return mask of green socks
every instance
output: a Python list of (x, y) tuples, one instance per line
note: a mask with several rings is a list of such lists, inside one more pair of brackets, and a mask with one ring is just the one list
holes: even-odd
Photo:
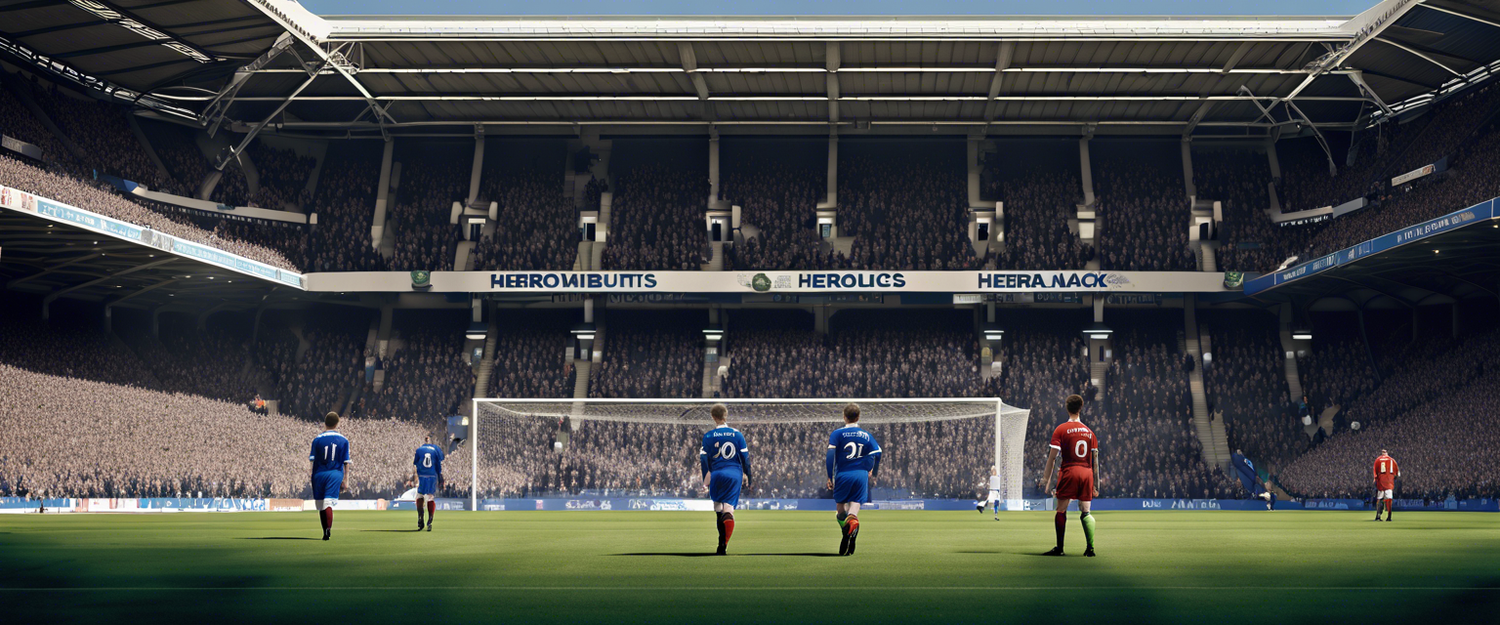
[(1090, 549), (1094, 547), (1095, 537), (1095, 521), (1091, 514), (1085, 513), (1080, 519), (1086, 539), (1087, 545)]

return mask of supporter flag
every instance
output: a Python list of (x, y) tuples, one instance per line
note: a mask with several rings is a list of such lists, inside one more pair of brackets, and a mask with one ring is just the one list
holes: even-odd
[(427, 290), (431, 288), (431, 272), (426, 270), (414, 270), (410, 272), (412, 284), (412, 288), (416, 290)]
[(1223, 283), (1226, 288), (1240, 288), (1243, 286), (1244, 276), (1242, 272), (1234, 271), (1228, 271), (1224, 273), (1224, 278)]

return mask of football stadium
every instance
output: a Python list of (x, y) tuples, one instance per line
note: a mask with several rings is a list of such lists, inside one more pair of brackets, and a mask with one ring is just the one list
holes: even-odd
[(1500, 308), (1500, 82), (1500, 0), (1382, 0), (1348, 15), (1166, 16), (617, 16), (320, 15), (293, 0), (1, 0), (0, 21), (0, 607), (6, 622), (789, 622), (1493, 622), (1500, 603)]

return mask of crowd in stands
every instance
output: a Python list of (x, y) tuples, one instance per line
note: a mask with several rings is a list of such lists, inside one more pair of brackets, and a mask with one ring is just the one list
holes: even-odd
[[(0, 438), (0, 496), (72, 497), (310, 497), (307, 455), (311, 439), (322, 429), (321, 425), (293, 417), (258, 415), (241, 404), (135, 386), (124, 386), (85, 377), (44, 373), (11, 365), (0, 361), (0, 426), (7, 434)], [(338, 429), (349, 438), (355, 468), (346, 476), (344, 498), (393, 497), (410, 471), (411, 451), (422, 442), (423, 431), (408, 422), (394, 420), (344, 419)], [(116, 366), (139, 366), (138, 362), (125, 361)]]
[(705, 214), (708, 203), (710, 187), (707, 171), (706, 144), (691, 142), (649, 141), (637, 146), (617, 143), (612, 160), (621, 171), (613, 176), (615, 182), (607, 242), (602, 258), (602, 270), (697, 270), (708, 258), (706, 251), (709, 244)]
[(1284, 359), (1277, 334), (1276, 318), (1264, 313), (1247, 312), (1231, 314), (1214, 315), (1211, 320), (1200, 314), (1200, 324), (1207, 323), (1210, 335), (1210, 356), (1203, 366), (1205, 391), (1212, 419), (1223, 419), (1230, 448), (1242, 450), (1258, 468), (1274, 473), (1308, 449), (1310, 441), (1300, 420), (1299, 408), (1290, 402)]
[(1091, 151), (1096, 195), (1096, 237), (1100, 267), (1104, 269), (1154, 271), (1184, 271), (1196, 269), (1196, 258), (1189, 248), (1187, 235), (1190, 209), (1182, 179), (1181, 158), (1171, 159), (1173, 150), (1152, 149), (1161, 146), (1150, 144), (1140, 146), (1121, 143), (1100, 143)]
[[(493, 234), (476, 243), (473, 253), (473, 270), (568, 270), (572, 268), (578, 252), (578, 216), (571, 200), (564, 196), (565, 144), (559, 141), (492, 141), (485, 159), (480, 198), (497, 202), (497, 217)], [(597, 210), (597, 199), (592, 206)]]
[(168, 179), (146, 152), (128, 124), (125, 109), (112, 103), (74, 96), (60, 89), (43, 97), (44, 110), (62, 131), (82, 150), (86, 169), (78, 173), (87, 176), (95, 172), (138, 182), (153, 188), (160, 188)]
[[(1080, 182), (1073, 171), (1065, 169), (1059, 171), (1028, 167), (993, 172), (988, 178), (993, 186), (989, 196), (1003, 202), (1005, 249), (995, 259), (995, 268), (1005, 270), (1042, 269), (1082, 269), (1093, 254), (1092, 248), (1083, 244), (1079, 236), (1069, 228), (1069, 220), (1076, 218), (1077, 206), (1082, 203)], [(997, 158), (987, 162), (987, 167), (994, 163), (997, 170), (1001, 161)]]
[(1201, 445), (1192, 425), (1192, 402), (1182, 353), (1178, 350), (1172, 324), (1158, 315), (1153, 318), (1137, 318), (1112, 339), (1114, 358), (1109, 367), (1101, 414), (1092, 415), (1092, 421), (1085, 421), (1097, 434), (1101, 451), (1101, 489), (1116, 497), (1178, 498), (1241, 498), (1245, 493), (1241, 485), (1231, 480), (1217, 467), (1207, 467), (1202, 459)]
[(365, 388), (351, 414), (371, 418), (392, 418), (434, 423), (438, 418), (465, 412), (475, 386), (473, 370), (463, 350), (464, 332), (468, 323), (467, 314), (453, 315), (419, 314), (399, 324), (389, 343), (391, 354), (378, 360), (378, 367), (383, 373), (383, 381), (377, 388), (374, 372), (366, 376)]
[[(1299, 377), (1305, 394), (1310, 400), (1308, 411), (1316, 421), (1319, 415), (1310, 413), (1314, 410), (1332, 406), (1347, 407), (1354, 401), (1369, 394), (1379, 383), (1368, 352), (1358, 336), (1342, 335), (1328, 332), (1319, 334), (1313, 349), (1299, 359)], [(1332, 335), (1327, 341), (1321, 338), (1322, 334)]]
[(981, 264), (967, 235), (969, 211), (964, 146), (961, 142), (878, 142), (865, 145), (853, 144), (842, 146), (839, 155), (838, 200), (839, 235), (855, 237), (843, 268), (854, 269), (954, 270), (978, 268)]
[(740, 205), (742, 228), (747, 225), (759, 233), (728, 249), (727, 269), (819, 269), (840, 266), (844, 259), (832, 257), (833, 251), (823, 251), (823, 242), (815, 225), (816, 206), (827, 198), (826, 146), (819, 150), (800, 142), (773, 142), (766, 145), (723, 146), (721, 197), (732, 205)]
[(518, 315), (505, 315), (499, 322), (492, 375), (488, 385), (487, 396), (501, 398), (559, 398), (572, 396), (576, 375), (569, 360), (568, 345), (572, 339), (565, 324), (559, 323), (557, 316)]
[(368, 321), (363, 314), (352, 314), (341, 317), (313, 317), (302, 329), (300, 338), (287, 329), (272, 328), (262, 331), (257, 349), (261, 362), (268, 368), (271, 380), (278, 388), (281, 413), (314, 420), (331, 411), (342, 413), (353, 393), (365, 380), (365, 343)]
[(159, 383), (159, 388), (169, 392), (198, 395), (230, 402), (245, 403), (256, 394), (256, 376), (244, 367), (251, 359), (246, 340), (222, 328), (197, 329), (191, 320), (183, 319), (175, 324), (170, 316), (160, 327), (160, 338), (154, 338), (141, 327), (122, 328), (121, 336)]
[(309, 210), (318, 213), (319, 222), (309, 236), (307, 271), (381, 271), (389, 269), (387, 262), (371, 244), (373, 213), (381, 171), (381, 153), (355, 142), (334, 143), (330, 146), (320, 173), (315, 197)]
[(0, 184), (12, 187), (67, 204), (204, 245), (216, 248), (276, 267), (296, 271), (298, 266), (282, 253), (264, 246), (197, 227), (187, 217), (168, 212), (153, 210), (140, 202), (125, 198), (112, 190), (44, 169), (32, 164), (0, 154)]
[(1305, 497), (1368, 498), (1372, 491), (1372, 464), (1383, 448), (1398, 461), (1402, 475), (1397, 481), (1396, 497), (1436, 500), (1447, 498), (1493, 497), (1500, 489), (1499, 481), (1500, 459), (1493, 451), (1500, 442), (1500, 425), (1486, 417), (1500, 399), (1500, 372), (1490, 363), (1481, 375), (1449, 388), (1451, 392), (1435, 396), (1392, 417), (1355, 431), (1342, 432), (1298, 459), (1278, 475), (1279, 481), (1290, 493)]
[(902, 314), (884, 311), (878, 315), (862, 311), (839, 312), (837, 328), (826, 336), (814, 331), (803, 316), (800, 324), (779, 315), (765, 314), (762, 321), (740, 315), (723, 349), (730, 362), (728, 376), (720, 380), (724, 397), (896, 397), (920, 388), (923, 397), (974, 396), (980, 392), (976, 342), (971, 327), (940, 315)]
[(685, 311), (680, 313), (615, 311), (608, 318), (606, 328), (596, 340), (594, 349), (602, 352), (602, 361), (594, 366), (590, 376), (589, 396), (597, 398), (631, 398), (650, 397), (665, 398), (701, 396), (704, 359), (702, 328), (706, 323), (701, 312)]
[[(306, 453), (311, 440), (321, 429), (321, 421), (256, 413), (249, 408), (250, 391), (235, 384), (247, 350), (226, 330), (213, 330), (201, 335), (191, 330), (164, 329), (159, 347), (141, 351), (138, 336), (125, 343), (97, 331), (97, 309), (78, 310), (57, 302), (50, 322), (41, 322), (27, 297), (7, 296), (0, 310), (0, 438), (0, 496), (65, 497), (310, 497)], [(348, 480), (346, 498), (389, 497), (396, 494), (410, 468), (410, 450), (420, 444), (423, 430), (403, 420), (346, 419), (338, 429), (350, 438), (357, 467)], [(261, 353), (262, 362), (284, 355)], [(313, 374), (304, 366), (297, 373)]]
[(420, 270), (443, 271), (453, 270), (458, 228), (451, 220), (453, 203), (467, 201), (473, 152), (467, 152), (455, 144), (442, 143), (424, 146), (398, 154), (397, 160), (402, 163), (399, 183), (386, 225), (395, 235), (394, 253), (390, 261), (390, 269), (400, 271)]
[(1306, 239), (1312, 229), (1300, 227), (1281, 227), (1275, 224), (1266, 211), (1271, 207), (1269, 188), (1272, 179), (1267, 155), (1262, 151), (1247, 149), (1202, 149), (1193, 151), (1193, 174), (1197, 198), (1221, 202), (1223, 221), (1218, 225), (1220, 246), (1216, 254), (1218, 269), (1233, 271), (1265, 271), (1276, 268), (1285, 258), (1294, 241)]
[[(1004, 337), (991, 352), (1000, 369), (989, 381), (990, 394), (1003, 398), (1006, 403), (1031, 410), (1027, 427), (1023, 483), (1029, 492), (1035, 492), (1035, 485), (1041, 480), (1052, 430), (1068, 418), (1061, 399), (1073, 394), (1080, 394), (1088, 401), (1082, 418), (1091, 425), (1099, 409), (1098, 392), (1089, 379), (1089, 356), (1085, 356), (1086, 344), (1075, 329), (1086, 320), (1073, 316), (1048, 314), (1009, 317)], [(1114, 454), (1109, 453), (1105, 471), (1114, 471)], [(981, 491), (988, 490), (987, 476), (983, 476), (985, 484), (977, 485)]]

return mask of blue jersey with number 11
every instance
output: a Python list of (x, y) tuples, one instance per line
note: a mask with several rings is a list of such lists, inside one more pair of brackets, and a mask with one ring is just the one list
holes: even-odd
[(414, 463), (418, 477), (440, 477), (442, 473), (442, 463), (444, 459), (444, 455), (440, 448), (432, 444), (425, 444), (416, 449)]
[(330, 430), (317, 435), (312, 442), (309, 460), (313, 462), (313, 473), (317, 473), (329, 471), (343, 471), (344, 467), (349, 461), (349, 444), (348, 439), (338, 432)]

